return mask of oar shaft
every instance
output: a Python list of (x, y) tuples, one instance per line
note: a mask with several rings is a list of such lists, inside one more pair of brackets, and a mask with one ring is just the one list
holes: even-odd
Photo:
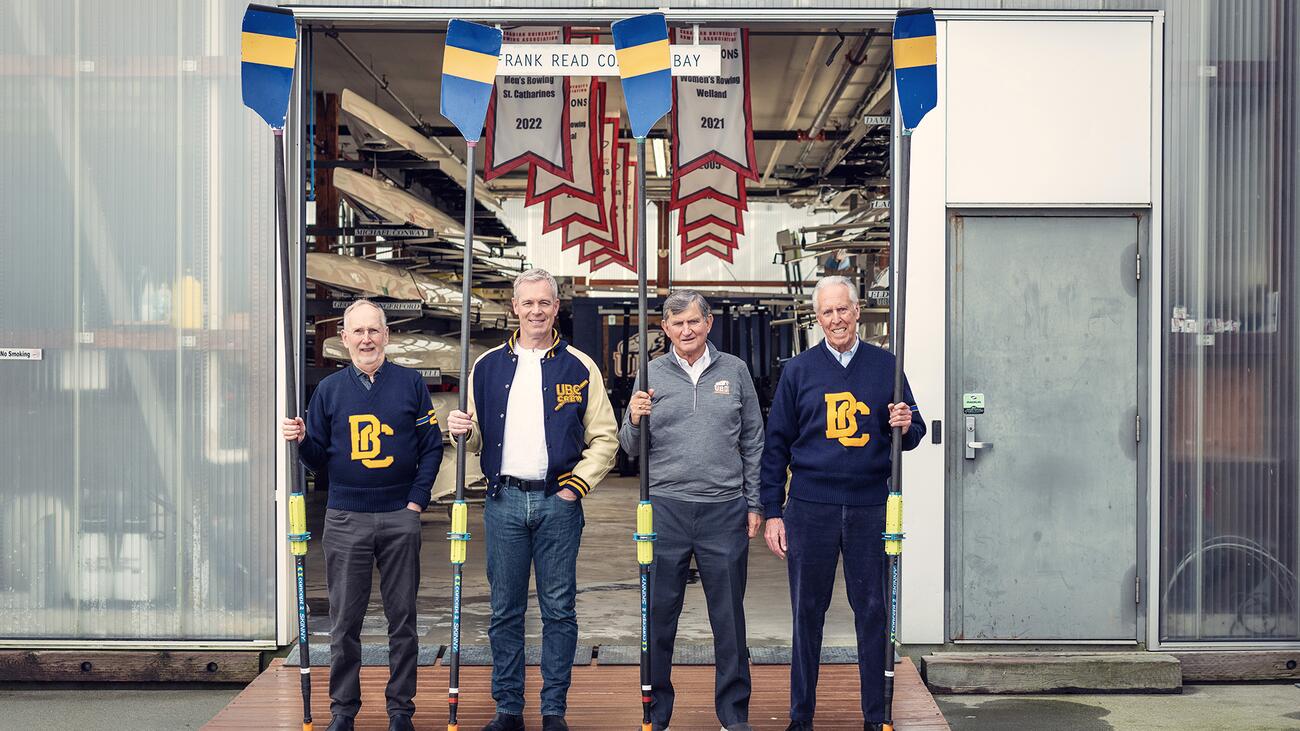
[[(643, 711), (642, 730), (647, 731), (651, 728), (651, 662), (648, 650), (650, 630), (649, 573), (653, 557), (652, 507), (649, 498), (649, 415), (642, 415), (639, 427), (639, 463), (640, 497), (637, 520), (638, 561), (640, 566), (641, 612), (641, 630), (640, 675)], [(641, 390), (649, 392), (648, 369), (649, 356), (647, 292), (648, 259), (647, 254), (645, 137), (637, 137), (636, 141), (637, 165), (637, 184), (635, 209), (638, 253), (638, 342), (639, 346), (638, 373)]]
[[(451, 558), (453, 577), (452, 616), (452, 633), (450, 653), (448, 700), (449, 706), (448, 731), (458, 731), (458, 721), (462, 582), (462, 568), (465, 561), (469, 534), (467, 530), (467, 509), (464, 499), (466, 464), (466, 441), (468, 434), (456, 437), (456, 476), (455, 497), (452, 508), (452, 525), (448, 537), (451, 542)], [(473, 231), (475, 200), (475, 142), (467, 140), (464, 231), (464, 247), (462, 257), (462, 302), (460, 342), (459, 411), (468, 411), (468, 394), (471, 387), (469, 355), (470, 347), (470, 307), (472, 284)]]
[[(887, 609), (887, 639), (884, 662), (884, 700), (888, 717), (892, 719), (892, 703), (894, 692), (894, 670), (900, 607), (900, 585), (902, 542), (902, 453), (904, 429), (895, 426), (892, 430), (890, 491), (886, 511), (885, 549), (888, 558), (889, 602)], [(893, 351), (895, 363), (893, 403), (905, 403), (904, 376), (908, 228), (911, 143), (911, 130), (904, 129), (900, 137), (897, 172), (894, 177), (896, 204), (890, 217), (895, 231), (895, 247), (892, 262), (895, 276), (892, 285), (894, 289)]]
[[(467, 142), (466, 167), (464, 237), (464, 249), (462, 257), (462, 282), (459, 385), (459, 410), (465, 413), (468, 409), (469, 378), (470, 326), (470, 307), (472, 283), (473, 224), (474, 220), (475, 157), (476, 142)], [(467, 434), (456, 438), (456, 501), (463, 500), (466, 464), (465, 441)]]

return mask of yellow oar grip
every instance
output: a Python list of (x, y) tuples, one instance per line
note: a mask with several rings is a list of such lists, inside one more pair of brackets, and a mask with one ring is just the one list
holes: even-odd
[(653, 563), (653, 543), (654, 537), (653, 528), (652, 505), (648, 502), (643, 502), (638, 505), (636, 523), (637, 534), (636, 538), (637, 544), (637, 559), (639, 564), (646, 565)]
[(886, 555), (902, 555), (902, 542), (903, 508), (902, 495), (898, 493), (892, 493), (887, 497), (886, 512), (885, 549)]
[(450, 561), (454, 564), (462, 564), (466, 562), (468, 536), (467, 529), (467, 504), (462, 500), (453, 503), (451, 513), (451, 529), (448, 535), (451, 542)]
[(302, 493), (291, 493), (289, 497), (288, 511), (289, 515), (289, 537), (292, 555), (305, 555), (307, 551), (307, 541), (310, 537), (306, 529), (305, 498)]

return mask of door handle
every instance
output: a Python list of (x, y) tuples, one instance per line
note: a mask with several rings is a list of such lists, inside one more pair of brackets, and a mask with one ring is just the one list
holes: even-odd
[(965, 416), (965, 450), (964, 457), (968, 460), (974, 460), (976, 457), (976, 450), (986, 449), (993, 446), (992, 442), (975, 441), (976, 429), (976, 418), (973, 416)]

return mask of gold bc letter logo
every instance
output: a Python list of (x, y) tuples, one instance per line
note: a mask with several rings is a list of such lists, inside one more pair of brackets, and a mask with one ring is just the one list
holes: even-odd
[(852, 392), (825, 393), (826, 410), (826, 438), (836, 439), (845, 447), (859, 447), (864, 445), (870, 440), (870, 433), (857, 436), (858, 428), (857, 415), (870, 415), (870, 410), (867, 405), (856, 400)]
[(376, 459), (381, 451), (380, 435), (394, 435), (392, 428), (380, 422), (376, 416), (367, 414), (349, 416), (351, 443), (351, 459), (361, 461), (367, 468), (383, 468), (391, 465), (394, 459), (391, 455), (382, 459)]

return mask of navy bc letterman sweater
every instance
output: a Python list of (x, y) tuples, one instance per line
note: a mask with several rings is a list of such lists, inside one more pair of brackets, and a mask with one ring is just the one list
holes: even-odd
[(404, 508), (409, 501), (426, 508), (441, 462), (443, 447), (441, 434), (425, 383), (417, 371), (386, 361), (378, 371), (368, 391), (350, 366), (325, 377), (317, 387), (306, 413), (306, 435), (298, 449), (303, 464), (314, 471), (326, 466), (330, 477), (328, 508), (362, 512), (389, 512)]
[[(836, 362), (823, 343), (789, 360), (782, 372), (769, 415), (761, 471), (761, 498), (766, 518), (782, 517), (789, 468), (789, 497), (812, 502), (846, 505), (876, 505), (885, 503), (888, 491), (892, 431), (888, 424), (888, 404), (892, 401), (895, 359), (888, 351), (862, 342), (847, 368)], [(905, 379), (905, 401), (914, 407), (911, 427), (903, 433), (903, 450), (912, 450), (927, 431)]]

